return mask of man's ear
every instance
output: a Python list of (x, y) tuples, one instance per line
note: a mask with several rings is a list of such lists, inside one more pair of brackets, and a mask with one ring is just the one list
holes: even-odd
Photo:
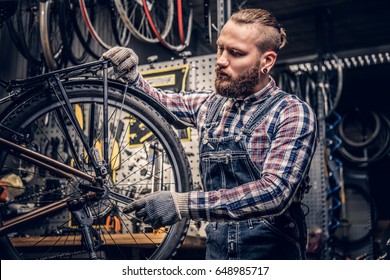
[(276, 61), (277, 55), (278, 54), (274, 51), (272, 51), (270, 50), (263, 53), (262, 58), (262, 69), (265, 68), (269, 70), (267, 71), (270, 71), (274, 65)]

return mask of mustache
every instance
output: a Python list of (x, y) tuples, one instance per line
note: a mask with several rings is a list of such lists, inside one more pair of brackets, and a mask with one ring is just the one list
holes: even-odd
[(216, 66), (215, 71), (217, 77), (222, 75), (224, 76), (231, 77), (229, 74), (224, 71), (219, 67), (217, 67)]

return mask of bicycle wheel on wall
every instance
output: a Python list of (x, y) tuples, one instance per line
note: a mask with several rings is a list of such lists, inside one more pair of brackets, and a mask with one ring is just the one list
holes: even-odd
[[(191, 174), (185, 153), (175, 132), (156, 110), (132, 95), (133, 89), (128, 89), (128, 94), (124, 94), (124, 85), (116, 83), (108, 84), (108, 124), (103, 126), (102, 117), (104, 106), (102, 81), (90, 78), (86, 80), (67, 80), (63, 85), (84, 135), (102, 158), (106, 157), (110, 177), (109, 182), (110, 189), (124, 196), (136, 198), (158, 190), (168, 190), (180, 192), (189, 191), (192, 183)], [(1, 214), (0, 242), (2, 258), (45, 259), (83, 259), (86, 254), (77, 221), (67, 207), (58, 207), (57, 211), (47, 213), (45, 217), (9, 230), (4, 230), (9, 220), (46, 206), (55, 201), (60, 202), (81, 193), (80, 187), (85, 183), (82, 179), (70, 180), (62, 177), (60, 172), (48, 172), (44, 166), (37, 166), (2, 147), (0, 157), (0, 183), (4, 191), (2, 195)], [(41, 86), (28, 93), (2, 114), (0, 124), (27, 136), (24, 146), (90, 175), (96, 175), (69, 114), (64, 111), (64, 103), (60, 101), (53, 88)], [(102, 196), (88, 205), (93, 217), (94, 239), (99, 259), (167, 259), (173, 257), (184, 239), (189, 224), (187, 220), (183, 220), (173, 226), (152, 230), (150, 226), (138, 220), (135, 216), (122, 214), (123, 204), (109, 197)], [(105, 152), (102, 134), (104, 130), (108, 131), (109, 149)], [(1, 136), (7, 136), (7, 131), (1, 130)]]
[[(83, 33), (78, 25), (78, 20), (75, 14), (75, 9), (78, 9), (71, 1), (67, 0), (61, 0), (56, 3), (59, 10), (59, 19), (58, 24), (62, 41), (63, 50), (65, 57), (67, 57), (72, 64), (77, 65), (87, 62), (86, 61), (88, 58), (88, 53), (84, 46), (89, 47), (92, 38), (90, 35), (88, 38), (89, 33), (86, 29)], [(96, 56), (97, 58), (100, 56)]]
[[(78, 0), (67, 0), (69, 7), (69, 17), (77, 39), (76, 41), (79, 42), (84, 50), (94, 59), (99, 59), (103, 50), (104, 50), (93, 38), (88, 28), (82, 15), (82, 12)], [(94, 23), (96, 20), (94, 5), (88, 5), (88, 14), (90, 22)], [(80, 46), (77, 42), (71, 50), (77, 53), (81, 52), (80, 51)]]
[(7, 27), (11, 38), (18, 50), (30, 64), (30, 66), (35, 74), (41, 74), (44, 62), (42, 58), (42, 47), (40, 43), (39, 24), (39, 1), (33, 0), (19, 0), (18, 3), (16, 13), (12, 17), (7, 20)]
[(109, 6), (110, 12), (111, 26), (115, 41), (119, 46), (129, 46), (131, 38), (131, 31), (127, 29), (127, 28), (123, 22), (115, 6), (114, 0), (110, 0), (108, 4)]
[(110, 49), (112, 46), (111, 44), (114, 40), (112, 32), (98, 32), (103, 29), (104, 21), (99, 22), (100, 25), (94, 27), (94, 23), (90, 15), (90, 9), (93, 9), (93, 13), (96, 18), (109, 18), (111, 12), (106, 2), (99, 3), (98, 1), (91, 1), (79, 0), (79, 5), (81, 12), (83, 18), (86, 26), (92, 37), (100, 47), (104, 50)]
[[(60, 27), (61, 13), (60, 6), (58, 2), (46, 1), (48, 2), (41, 2), (39, 5), (39, 17), (40, 39), (41, 44), (43, 49), (43, 53), (46, 63), (47, 67), (51, 70), (56, 70), (65, 67), (68, 61), (67, 53), (64, 49), (65, 47), (62, 38), (65, 36), (62, 36)], [(65, 37), (71, 37), (72, 33), (67, 29)]]

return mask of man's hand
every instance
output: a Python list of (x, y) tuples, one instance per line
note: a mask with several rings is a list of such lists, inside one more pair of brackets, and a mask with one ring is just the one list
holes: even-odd
[(135, 211), (135, 216), (144, 222), (151, 225), (155, 230), (163, 226), (172, 225), (179, 221), (184, 217), (188, 216), (188, 193), (178, 193), (167, 191), (158, 191), (134, 201), (124, 208), (123, 213), (129, 213)]
[(139, 74), (137, 67), (139, 61), (138, 57), (133, 50), (129, 48), (115, 46), (102, 54), (101, 59), (107, 59), (111, 61), (117, 79), (121, 78), (127, 82), (132, 83), (136, 82), (138, 78)]

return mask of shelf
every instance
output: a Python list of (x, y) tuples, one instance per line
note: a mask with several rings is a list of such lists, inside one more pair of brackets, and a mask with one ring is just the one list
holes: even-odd
[[(140, 234), (110, 234), (112, 235), (105, 234), (100, 236), (103, 242), (103, 246), (112, 246), (147, 247), (156, 246), (160, 244), (166, 235), (163, 233), (150, 233), (144, 234), (138, 233)], [(55, 245), (60, 247), (73, 246), (81, 246), (81, 235), (71, 235), (69, 236), (57, 236), (35, 237), (18, 237), (12, 238), (12, 242), (15, 247), (46, 247)], [(205, 247), (205, 242), (203, 238), (191, 236), (187, 236), (183, 244), (183, 247), (190, 248), (201, 248)]]

